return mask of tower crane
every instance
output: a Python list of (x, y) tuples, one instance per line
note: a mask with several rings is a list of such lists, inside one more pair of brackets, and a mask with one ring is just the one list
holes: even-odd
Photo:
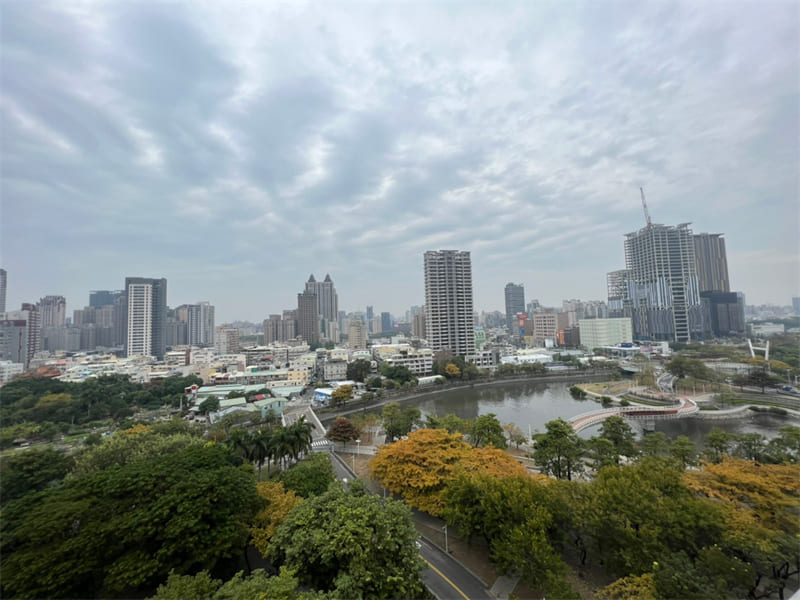
[(652, 226), (651, 220), (647, 206), (644, 192), (642, 187), (640, 187), (641, 198), (644, 212), (646, 219), (647, 226), (648, 228)]

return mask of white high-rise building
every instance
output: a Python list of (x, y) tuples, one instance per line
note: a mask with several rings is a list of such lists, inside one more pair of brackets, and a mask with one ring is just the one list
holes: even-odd
[(187, 306), (187, 321), (188, 325), (187, 334), (189, 344), (199, 346), (214, 346), (215, 318), (215, 307), (208, 302), (199, 302)]
[(426, 337), (434, 351), (449, 349), (454, 355), (466, 357), (475, 353), (473, 299), (470, 251), (440, 250), (424, 252), (425, 301), (425, 317)]
[(149, 283), (130, 283), (127, 289), (127, 335), (126, 356), (133, 356), (140, 355), (149, 356), (153, 355), (153, 341), (152, 337), (153, 323), (153, 285)]

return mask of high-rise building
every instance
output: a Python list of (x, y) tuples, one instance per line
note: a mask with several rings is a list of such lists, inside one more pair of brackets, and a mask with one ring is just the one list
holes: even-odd
[(128, 277), (125, 281), (125, 306), (126, 324), (124, 341), (126, 356), (134, 356), (138, 355), (153, 356), (162, 360), (166, 351), (167, 297), (167, 280), (163, 278), (159, 279), (134, 277)]
[(382, 312), (380, 317), (381, 319), (381, 333), (388, 332), (392, 332), (392, 321), (391, 316), (389, 312)]
[(699, 292), (729, 292), (730, 288), (728, 276), (728, 270), (725, 241), (721, 234), (700, 233), (693, 236), (695, 258)]
[(0, 360), (21, 364), (25, 370), (29, 362), (28, 343), (28, 322), (24, 319), (2, 319), (0, 322)]
[(366, 349), (367, 339), (367, 331), (366, 326), (360, 318), (353, 318), (350, 322), (348, 334), (348, 344), (351, 349)]
[(326, 338), (334, 342), (338, 342), (338, 296), (333, 282), (329, 274), (326, 274), (324, 281), (318, 283), (312, 274), (306, 284), (305, 292), (312, 293), (317, 297), (317, 308), (318, 318), (322, 320), (320, 326), (320, 330)]
[(41, 325), (43, 328), (58, 327), (63, 327), (66, 323), (66, 301), (64, 296), (56, 295), (51, 295), (40, 299), (39, 304), (39, 308), (41, 315)]
[(113, 306), (124, 293), (122, 290), (116, 290), (112, 291), (106, 290), (98, 290), (96, 291), (91, 291), (89, 298), (89, 306), (96, 308), (100, 308), (104, 306)]
[(792, 303), (793, 311), (795, 315), (800, 315), (800, 297), (793, 297), (792, 299)]
[(518, 328), (516, 324), (517, 320), (517, 314), (525, 312), (524, 285), (520, 284), (508, 283), (505, 287), (505, 304), (506, 324), (508, 332), (513, 335), (519, 333)]
[(470, 251), (441, 250), (424, 252), (425, 303), (425, 315), (426, 337), (434, 351), (448, 349), (458, 356), (466, 356), (474, 354), (475, 348), (472, 281)]
[(7, 282), (7, 271), (4, 269), (0, 269), (0, 313), (5, 313), (6, 311)]
[[(35, 354), (41, 350), (41, 315), (37, 305), (30, 303), (23, 303), (19, 311), (9, 311), (5, 313), (5, 319), (8, 327), (14, 331), (7, 331), (6, 351), (8, 355), (0, 358), (14, 362), (21, 362), (27, 369)], [(24, 328), (24, 345), (19, 339), (21, 328)]]
[(208, 302), (199, 302), (196, 304), (187, 305), (187, 318), (188, 326), (187, 330), (188, 344), (200, 346), (214, 346), (215, 318), (215, 307)]
[(269, 345), (276, 342), (285, 341), (280, 339), (281, 331), (281, 315), (275, 314), (271, 314), (268, 318), (263, 321), (264, 337), (264, 344)]
[(412, 321), (412, 336), (420, 338), (424, 338), (426, 334), (425, 325), (425, 320), (424, 309), (414, 314)]
[(627, 286), (623, 303), (629, 306), (632, 313), (635, 338), (686, 342), (691, 341), (693, 332), (703, 332), (703, 320), (697, 279), (693, 237), (688, 222), (675, 226), (653, 224), (634, 232), (626, 234), (625, 247)]
[(700, 292), (701, 302), (707, 303), (707, 311), (710, 318), (708, 328), (714, 336), (742, 335), (746, 332), (744, 295), (736, 292), (704, 291)]
[(316, 294), (308, 290), (308, 286), (306, 291), (298, 294), (297, 325), (297, 332), (307, 344), (318, 344), (320, 340), (320, 331), (318, 311), (318, 302)]

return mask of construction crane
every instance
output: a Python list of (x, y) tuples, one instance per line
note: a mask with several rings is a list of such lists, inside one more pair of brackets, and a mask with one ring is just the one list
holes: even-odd
[(644, 192), (642, 187), (640, 187), (641, 197), (644, 212), (646, 219), (647, 226), (648, 228), (652, 226), (651, 219), (648, 210), (647, 206)]

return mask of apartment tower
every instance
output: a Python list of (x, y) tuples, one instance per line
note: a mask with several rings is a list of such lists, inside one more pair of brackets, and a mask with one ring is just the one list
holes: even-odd
[(316, 294), (308, 290), (308, 286), (306, 291), (298, 294), (297, 325), (297, 334), (302, 337), (304, 341), (310, 345), (320, 343), (320, 333), (318, 307), (318, 302)]
[(167, 282), (165, 278), (158, 279), (134, 277), (130, 277), (125, 279), (125, 308), (124, 313), (126, 317), (125, 340), (125, 348), (126, 356), (153, 356), (162, 361), (166, 350), (167, 288)]
[(508, 332), (513, 335), (519, 334), (519, 328), (517, 322), (517, 315), (525, 312), (524, 285), (520, 284), (508, 283), (505, 287), (505, 303), (506, 323)]
[(0, 269), (0, 313), (5, 313), (6, 311), (7, 282), (7, 271), (4, 269)]
[(196, 304), (191, 304), (186, 306), (187, 336), (189, 345), (202, 346), (210, 347), (214, 346), (215, 322), (215, 307), (208, 302), (199, 302)]
[(434, 351), (448, 349), (458, 356), (466, 356), (474, 354), (475, 349), (472, 281), (470, 251), (441, 250), (424, 252), (425, 305), (425, 317), (426, 337)]

